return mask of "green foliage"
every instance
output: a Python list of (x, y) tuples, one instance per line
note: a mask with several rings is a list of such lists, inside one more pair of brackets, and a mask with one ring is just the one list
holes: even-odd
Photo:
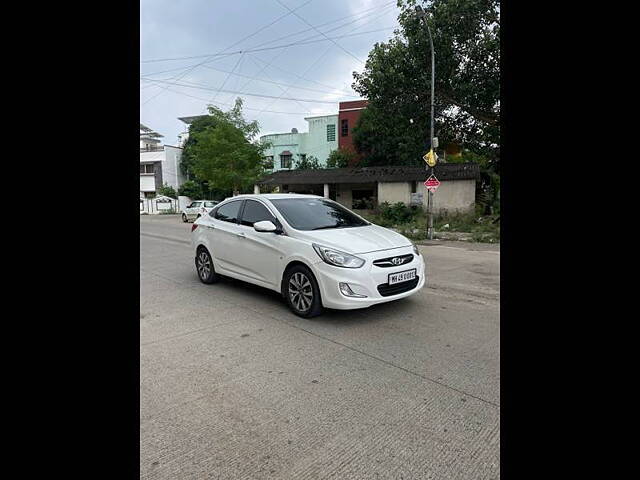
[(168, 185), (165, 183), (163, 186), (158, 189), (158, 194), (172, 198), (177, 199), (177, 193), (173, 187)]
[(397, 224), (413, 222), (419, 217), (424, 217), (425, 214), (422, 208), (417, 206), (414, 207), (408, 206), (401, 202), (398, 202), (394, 204), (390, 204), (387, 202), (383, 202), (378, 206), (379, 215), (384, 219), (394, 224)]
[(343, 149), (332, 150), (329, 155), (326, 164), (327, 168), (345, 168), (354, 163), (354, 161), (357, 155), (353, 152), (349, 150)]
[(200, 131), (190, 132), (189, 140), (194, 139), (189, 149), (191, 160), (190, 171), (198, 181), (207, 183), (209, 190), (228, 191), (241, 191), (249, 189), (261, 175), (263, 171), (263, 154), (267, 144), (253, 142), (259, 131), (257, 121), (247, 122), (242, 116), (242, 100), (238, 97), (233, 108), (226, 113), (214, 106), (207, 107), (212, 118), (210, 125)]
[(400, 28), (389, 42), (376, 43), (370, 53), (363, 72), (354, 74), (353, 88), (370, 102), (354, 129), (354, 143), (358, 151), (364, 154), (365, 165), (423, 165), (421, 157), (429, 148), (429, 117), (431, 70), (430, 46), (426, 26), (415, 14), (414, 7), (420, 3), (428, 13), (427, 21), (432, 32), (435, 54), (435, 134), (443, 145), (454, 142), (487, 157), (496, 165), (499, 159), (500, 79), (500, 25), (499, 0), (434, 0), (427, 3), (421, 0), (399, 0), (400, 13), (399, 18)]
[(189, 136), (183, 147), (183, 151), (180, 166), (181, 172), (190, 179), (193, 177), (193, 166), (195, 162), (194, 151), (194, 147), (197, 142), (197, 134), (201, 133), (210, 128), (216, 127), (216, 117), (210, 116), (203, 116), (194, 120), (189, 126)]
[(314, 155), (310, 155), (303, 157), (299, 155), (299, 159), (294, 162), (294, 169), (323, 169), (318, 160)]
[(203, 197), (203, 190), (201, 184), (197, 182), (192, 180), (185, 181), (179, 188), (178, 192), (180, 196), (184, 196), (188, 197), (192, 199), (199, 199)]

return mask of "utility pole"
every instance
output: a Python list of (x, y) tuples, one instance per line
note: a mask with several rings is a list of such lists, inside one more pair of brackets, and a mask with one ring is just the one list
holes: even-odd
[[(430, 148), (435, 156), (434, 135), (434, 100), (435, 78), (435, 55), (431, 33), (427, 20), (427, 15), (421, 6), (416, 6), (415, 9), (416, 13), (419, 18), (423, 19), (426, 26), (429, 38), (431, 53), (431, 93), (430, 116)], [(427, 218), (428, 222), (427, 233), (427, 238), (431, 241), (433, 238), (433, 193), (430, 189), (428, 192), (427, 207)], [(429, 177), (430, 167), (427, 165), (427, 177)], [(431, 173), (434, 173), (435, 164), (431, 169)]]

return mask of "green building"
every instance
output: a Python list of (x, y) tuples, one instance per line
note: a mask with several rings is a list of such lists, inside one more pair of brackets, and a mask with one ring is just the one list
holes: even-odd
[(294, 168), (296, 161), (311, 156), (316, 157), (321, 165), (326, 165), (326, 161), (331, 151), (338, 149), (338, 115), (329, 115), (309, 117), (304, 118), (308, 123), (308, 132), (298, 133), (295, 128), (289, 133), (272, 134), (262, 136), (260, 140), (269, 142), (273, 145), (265, 153), (266, 158), (273, 162), (273, 171), (285, 170)]

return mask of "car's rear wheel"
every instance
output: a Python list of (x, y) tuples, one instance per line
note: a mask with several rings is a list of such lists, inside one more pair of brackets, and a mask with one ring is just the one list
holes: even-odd
[(323, 310), (319, 287), (313, 274), (307, 267), (300, 265), (296, 265), (287, 271), (283, 282), (284, 288), (284, 295), (288, 305), (295, 315), (305, 318), (310, 318), (321, 314)]
[(206, 284), (212, 284), (217, 282), (220, 279), (215, 270), (211, 256), (207, 249), (204, 247), (200, 247), (197, 251), (195, 261), (198, 276), (201, 281)]
[(188, 222), (188, 219), (185, 213), (182, 213), (182, 221), (186, 223)]

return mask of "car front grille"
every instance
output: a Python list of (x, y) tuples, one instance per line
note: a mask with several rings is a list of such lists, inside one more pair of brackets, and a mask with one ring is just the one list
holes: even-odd
[(409, 281), (396, 284), (390, 286), (388, 283), (378, 285), (377, 289), (380, 294), (385, 297), (395, 295), (409, 291), (413, 289), (418, 285), (419, 281), (419, 276), (416, 276), (415, 278)]
[[(412, 254), (405, 254), (407, 255), (402, 255), (391, 257), (384, 258), (373, 261), (373, 264), (378, 267), (385, 268), (395, 267), (410, 263), (413, 259), (414, 255)], [(391, 260), (396, 258), (401, 260), (401, 262), (394, 264)]]

